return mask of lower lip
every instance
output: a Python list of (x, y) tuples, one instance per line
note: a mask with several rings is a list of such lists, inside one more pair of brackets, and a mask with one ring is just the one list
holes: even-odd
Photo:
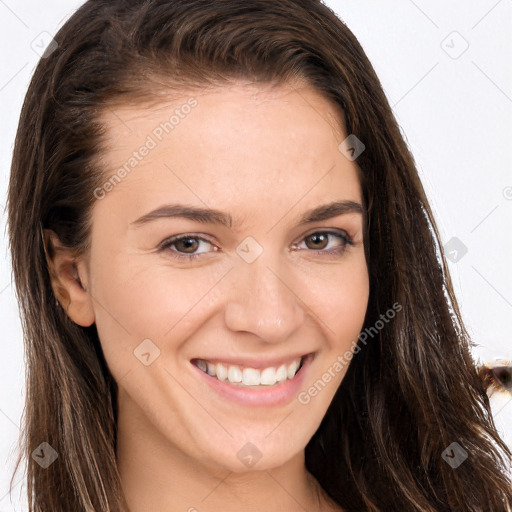
[(284, 383), (266, 387), (256, 388), (237, 386), (218, 379), (209, 375), (192, 363), (191, 364), (198, 373), (200, 378), (204, 380), (217, 394), (238, 404), (246, 406), (274, 406), (287, 404), (293, 399), (305, 380), (307, 372), (314, 358), (314, 354), (308, 354), (304, 359), (302, 366), (293, 379), (285, 381)]

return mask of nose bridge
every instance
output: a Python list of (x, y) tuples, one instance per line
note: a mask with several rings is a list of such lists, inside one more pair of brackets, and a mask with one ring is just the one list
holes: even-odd
[(269, 250), (265, 250), (260, 256), (250, 263), (242, 260), (238, 262), (235, 272), (235, 282), (226, 309), (226, 322), (228, 327), (235, 331), (248, 331), (269, 342), (276, 342), (289, 336), (302, 323), (304, 315), (300, 302), (293, 290), (293, 284), (287, 282), (286, 276), (279, 264), (278, 257)]

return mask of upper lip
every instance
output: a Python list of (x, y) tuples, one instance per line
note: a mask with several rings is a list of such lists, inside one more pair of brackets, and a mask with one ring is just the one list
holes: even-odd
[(302, 353), (294, 355), (270, 359), (253, 359), (249, 357), (207, 357), (192, 358), (191, 362), (202, 360), (209, 362), (213, 364), (220, 363), (224, 363), (228, 365), (234, 365), (258, 369), (273, 367), (278, 367), (284, 364), (289, 364), (299, 358), (305, 357), (313, 353)]

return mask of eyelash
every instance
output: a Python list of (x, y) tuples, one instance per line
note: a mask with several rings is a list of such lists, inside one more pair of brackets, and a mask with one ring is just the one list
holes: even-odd
[[(190, 239), (203, 241), (212, 244), (211, 240), (195, 235), (187, 235), (186, 234), (172, 237), (163, 241), (159, 246), (160, 251), (172, 252), (175, 259), (186, 261), (191, 261), (200, 257), (203, 253), (191, 254), (181, 253), (170, 249), (173, 245), (182, 240), (191, 240)], [(301, 241), (313, 236), (314, 235), (331, 235), (340, 239), (343, 243), (343, 245), (334, 249), (326, 250), (321, 250), (309, 249), (317, 254), (337, 255), (341, 256), (348, 246), (353, 246), (353, 239), (345, 232), (317, 231), (305, 236)]]

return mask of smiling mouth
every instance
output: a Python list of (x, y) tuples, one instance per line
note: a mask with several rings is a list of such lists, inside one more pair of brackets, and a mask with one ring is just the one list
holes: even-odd
[(308, 354), (297, 358), (290, 363), (277, 366), (270, 366), (265, 368), (257, 369), (246, 366), (237, 365), (219, 362), (215, 363), (202, 359), (193, 359), (191, 362), (205, 373), (218, 380), (235, 386), (244, 387), (261, 388), (277, 386), (293, 379), (302, 367), (306, 358), (312, 357), (312, 354)]

